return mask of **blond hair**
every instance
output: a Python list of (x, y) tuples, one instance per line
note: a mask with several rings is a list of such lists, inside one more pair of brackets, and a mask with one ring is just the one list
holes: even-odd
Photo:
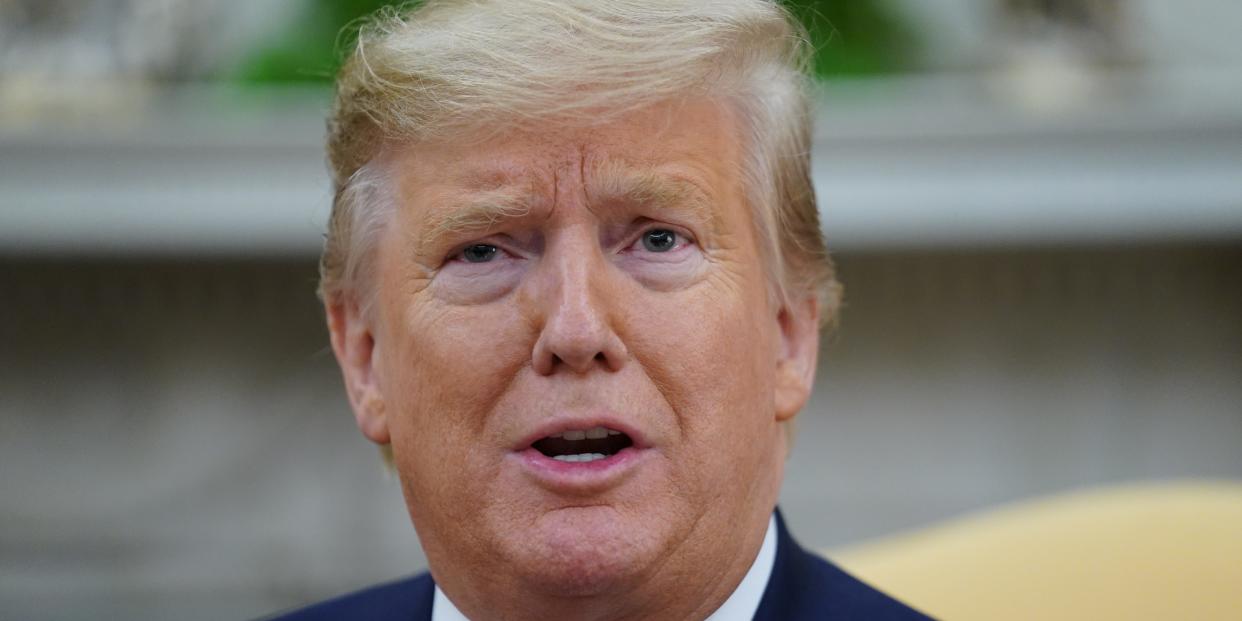
[(321, 262), (320, 295), (328, 302), (349, 291), (363, 294), (371, 249), (392, 205), (377, 157), (386, 143), (457, 138), (469, 134), (547, 122), (597, 124), (664, 101), (691, 96), (711, 97), (733, 107), (742, 123), (740, 139), (747, 157), (741, 172), (775, 292), (784, 301), (793, 293), (819, 295), (822, 319), (833, 319), (840, 291), (821, 233), (809, 166), (811, 113), (805, 73), (810, 51), (805, 32), (785, 10), (772, 0), (430, 0), (409, 10), (383, 10), (362, 26), (353, 50), (339, 72), (326, 146), (336, 192)]

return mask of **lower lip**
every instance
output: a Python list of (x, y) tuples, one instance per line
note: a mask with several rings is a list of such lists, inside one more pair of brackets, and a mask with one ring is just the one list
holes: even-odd
[(545, 455), (532, 447), (517, 454), (526, 470), (541, 482), (555, 488), (572, 488), (595, 487), (617, 482), (618, 478), (635, 468), (648, 451), (628, 447), (614, 454), (603, 458), (585, 462), (571, 462), (561, 461)]

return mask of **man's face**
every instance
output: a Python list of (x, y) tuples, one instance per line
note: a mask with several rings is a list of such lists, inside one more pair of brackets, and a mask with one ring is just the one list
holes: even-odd
[(334, 339), (360, 425), (371, 439), (390, 442), (410, 513), (440, 583), (485, 578), (507, 588), (577, 597), (638, 587), (658, 572), (683, 571), (683, 561), (700, 563), (699, 572), (724, 572), (753, 553), (778, 491), (786, 449), (780, 422), (796, 413), (805, 399), (815, 355), (814, 302), (794, 320), (770, 301), (759, 236), (742, 192), (737, 123), (726, 107), (702, 101), (658, 106), (602, 127), (521, 133), (469, 144), (418, 144), (389, 154), (397, 210), (377, 249), (374, 308), (369, 315), (338, 308), (331, 314)]

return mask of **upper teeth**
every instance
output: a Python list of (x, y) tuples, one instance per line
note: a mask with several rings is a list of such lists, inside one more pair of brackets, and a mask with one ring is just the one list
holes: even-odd
[(566, 440), (576, 441), (586, 439), (601, 439), (611, 435), (620, 435), (621, 432), (600, 426), (584, 430), (568, 430), (564, 432), (551, 435), (552, 438), (562, 438)]

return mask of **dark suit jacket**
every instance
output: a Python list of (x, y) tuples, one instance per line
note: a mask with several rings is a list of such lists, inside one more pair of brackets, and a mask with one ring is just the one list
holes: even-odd
[[(775, 563), (754, 621), (808, 621), (831, 620), (907, 621), (927, 620), (927, 617), (860, 581), (829, 562), (804, 550), (791, 537), (778, 510), (776, 519), (778, 530)], [(430, 621), (435, 583), (427, 572), (414, 577), (349, 594), (273, 618), (278, 621), (312, 621), (346, 619), (394, 621)]]

